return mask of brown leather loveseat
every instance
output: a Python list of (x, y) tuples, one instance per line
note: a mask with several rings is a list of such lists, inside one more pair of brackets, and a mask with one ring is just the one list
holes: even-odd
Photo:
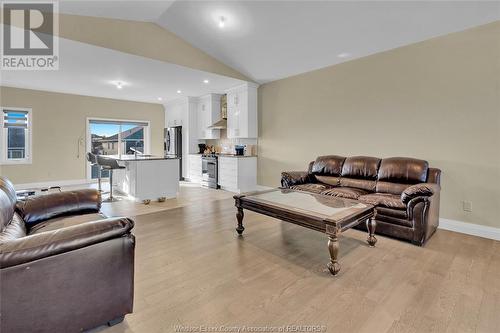
[(105, 324), (111, 325), (120, 322), (126, 314), (132, 312), (133, 300), (134, 254), (135, 240), (131, 232), (133, 221), (126, 218), (107, 218), (99, 213), (101, 202), (100, 193), (95, 190), (70, 191), (40, 196), (24, 201), (16, 202), (16, 195), (13, 185), (6, 179), (0, 176), (0, 332), (78, 332)]
[[(340, 156), (331, 155), (318, 157), (315, 161), (310, 162), (308, 171), (300, 172), (283, 172), (281, 180), (282, 187), (289, 188), (326, 195), (354, 199), (375, 206), (375, 219), (377, 223), (376, 233), (390, 236), (411, 241), (414, 244), (422, 246), (434, 233), (439, 224), (440, 170), (435, 168), (430, 168), (427, 161), (412, 158), (396, 157), (382, 159), (374, 157), (358, 156), (345, 158)], [(361, 224), (360, 228), (367, 228)]]

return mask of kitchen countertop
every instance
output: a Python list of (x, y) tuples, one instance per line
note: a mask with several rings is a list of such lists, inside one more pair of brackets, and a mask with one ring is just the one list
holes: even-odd
[(132, 155), (107, 155), (104, 157), (115, 159), (121, 161), (143, 161), (158, 160), (162, 160), (179, 159), (179, 157), (166, 157), (162, 156), (146, 155), (136, 155), (138, 156)]
[(228, 154), (218, 154), (215, 156), (222, 157), (228, 157), (241, 158), (245, 158), (256, 157), (258, 156), (252, 155), (244, 155)]
[[(245, 155), (227, 154), (221, 154), (219, 153), (214, 156), (221, 157), (227, 157), (238, 158), (242, 158), (257, 157), (257, 155)], [(203, 156), (203, 154), (199, 154), (200, 153), (196, 154), (189, 154), (192, 155)]]

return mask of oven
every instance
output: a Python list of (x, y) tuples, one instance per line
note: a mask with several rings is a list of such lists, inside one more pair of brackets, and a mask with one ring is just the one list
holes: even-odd
[(202, 156), (202, 185), (211, 188), (215, 188), (215, 189), (219, 188), (218, 183), (218, 162), (216, 156)]

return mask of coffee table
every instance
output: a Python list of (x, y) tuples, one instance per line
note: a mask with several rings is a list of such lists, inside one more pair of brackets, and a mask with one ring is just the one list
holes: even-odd
[(242, 194), (234, 196), (237, 213), (237, 226), (236, 230), (240, 236), (245, 229), (243, 225), (244, 209), (252, 211), (324, 233), (328, 236), (328, 248), (330, 256), (330, 261), (327, 266), (332, 275), (337, 275), (340, 270), (340, 265), (338, 261), (339, 243), (338, 239), (341, 233), (361, 223), (366, 222), (368, 233), (367, 243), (373, 248), (377, 240), (374, 235), (377, 222), (373, 218), (374, 206), (353, 200), (288, 189), (277, 188), (270, 190)]

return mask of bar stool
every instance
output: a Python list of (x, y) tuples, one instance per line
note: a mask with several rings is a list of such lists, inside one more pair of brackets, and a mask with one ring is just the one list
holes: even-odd
[(102, 193), (101, 180), (101, 168), (98, 163), (97, 160), (97, 155), (94, 154), (89, 152), (88, 154), (87, 152), (87, 159), (89, 163), (90, 161), (91, 166), (97, 166), (98, 185), (98, 191)]
[(108, 198), (102, 201), (107, 202), (111, 202), (118, 201), (121, 199), (113, 197), (113, 170), (121, 169), (125, 169), (127, 167), (119, 165), (117, 160), (115, 159), (105, 157), (101, 155), (96, 155), (98, 165), (104, 170), (108, 170), (109, 172), (109, 181), (110, 193)]

